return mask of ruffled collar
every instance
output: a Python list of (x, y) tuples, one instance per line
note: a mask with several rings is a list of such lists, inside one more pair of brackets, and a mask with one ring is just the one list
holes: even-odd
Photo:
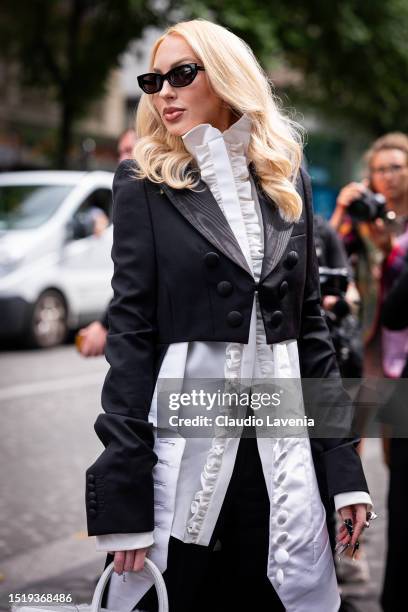
[(209, 124), (200, 124), (189, 130), (186, 134), (182, 136), (183, 141), (186, 148), (196, 160), (197, 158), (197, 147), (204, 145), (215, 139), (222, 138), (227, 144), (243, 144), (245, 156), (247, 156), (248, 149), (251, 136), (251, 127), (252, 123), (250, 118), (247, 114), (243, 114), (239, 119), (223, 132)]

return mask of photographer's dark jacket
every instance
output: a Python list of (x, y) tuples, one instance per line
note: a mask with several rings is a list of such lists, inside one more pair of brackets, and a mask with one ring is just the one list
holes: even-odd
[[(125, 550), (149, 545), (154, 541), (148, 555), (165, 571), (169, 534), (189, 543), (208, 545), (233, 469), (239, 438), (157, 438), (157, 379), (224, 378), (229, 382), (241, 378), (332, 378), (334, 387), (341, 387), (334, 351), (320, 307), (318, 272), (313, 236), (313, 217), (309, 176), (302, 170), (296, 185), (304, 203), (301, 218), (297, 223), (286, 222), (273, 202), (262, 192), (255, 175), (250, 176), (246, 154), (250, 136), (250, 121), (245, 115), (223, 134), (208, 124), (197, 126), (183, 137), (185, 145), (192, 153), (202, 174), (198, 190), (178, 190), (133, 178), (133, 163), (127, 160), (119, 166), (114, 181), (113, 299), (109, 308), (109, 331), (106, 356), (111, 366), (103, 387), (102, 402), (105, 413), (99, 416), (94, 427), (106, 449), (87, 472), (88, 535), (97, 535), (101, 550)], [(271, 503), (270, 554), (266, 571), (287, 610), (334, 610), (339, 600), (323, 505), (335, 496), (336, 506), (371, 501), (359, 458), (351, 439), (258, 438), (258, 446)], [(150, 585), (131, 573), (125, 584), (115, 573), (110, 584), (108, 606), (131, 610)]]

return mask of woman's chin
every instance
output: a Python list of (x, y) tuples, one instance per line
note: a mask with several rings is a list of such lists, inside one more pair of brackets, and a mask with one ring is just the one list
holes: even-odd
[(169, 133), (174, 136), (178, 136), (180, 137), (182, 136), (189, 131), (190, 127), (188, 126), (186, 122), (182, 121), (180, 123), (171, 125), (167, 123), (166, 127)]
[(183, 136), (197, 125), (200, 123), (197, 121), (188, 120), (183, 118), (178, 121), (172, 122), (163, 122), (167, 130), (171, 135), (181, 137)]

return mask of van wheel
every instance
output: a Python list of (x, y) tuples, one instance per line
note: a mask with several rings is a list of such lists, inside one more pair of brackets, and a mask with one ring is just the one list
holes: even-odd
[(38, 348), (44, 348), (56, 346), (62, 344), (66, 338), (68, 330), (67, 321), (67, 308), (63, 297), (59, 292), (50, 289), (43, 292), (39, 297), (32, 310), (31, 318), (29, 322), (28, 337), (28, 342), (30, 346)]

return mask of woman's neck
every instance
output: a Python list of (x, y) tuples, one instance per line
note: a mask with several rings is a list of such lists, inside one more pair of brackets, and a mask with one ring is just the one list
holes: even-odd
[(213, 123), (213, 127), (219, 129), (221, 133), (228, 129), (232, 124), (236, 122), (239, 117), (234, 113), (232, 111), (229, 107), (224, 107), (222, 113), (217, 117), (217, 121)]

